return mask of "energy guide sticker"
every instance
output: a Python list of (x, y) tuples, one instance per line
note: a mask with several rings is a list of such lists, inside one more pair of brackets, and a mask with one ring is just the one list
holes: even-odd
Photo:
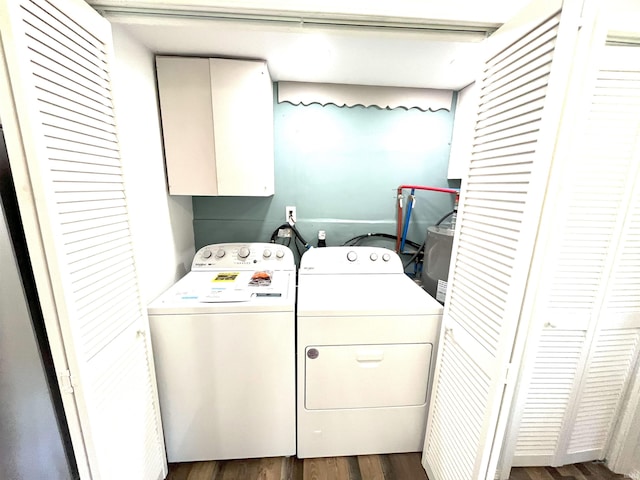
[(211, 281), (214, 282), (234, 282), (238, 276), (240, 272), (221, 272)]

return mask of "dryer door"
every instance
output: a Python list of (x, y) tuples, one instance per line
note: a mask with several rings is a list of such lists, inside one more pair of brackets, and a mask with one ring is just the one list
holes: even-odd
[(426, 400), (431, 359), (432, 345), (427, 343), (414, 344), (343, 345), (335, 346), (310, 346), (306, 348), (305, 369), (306, 375), (305, 398), (305, 406), (308, 410), (369, 408), (377, 407), (416, 406), (425, 404)]

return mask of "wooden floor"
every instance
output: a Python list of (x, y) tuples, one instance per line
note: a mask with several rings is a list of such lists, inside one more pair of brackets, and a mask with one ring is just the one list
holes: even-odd
[[(245, 460), (220, 461), (170, 464), (168, 480), (429, 480), (421, 465), (421, 454), (417, 453), (408, 454), (378, 455), (308, 459), (301, 460), (294, 457), (283, 457)], [(623, 479), (623, 476), (611, 473), (604, 465), (594, 462), (555, 468), (550, 467), (530, 468), (514, 468), (509, 480), (604, 480)]]

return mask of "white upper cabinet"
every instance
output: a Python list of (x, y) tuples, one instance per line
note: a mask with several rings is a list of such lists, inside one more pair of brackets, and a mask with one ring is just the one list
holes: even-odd
[(265, 61), (211, 58), (157, 57), (156, 62), (168, 181), (170, 195), (272, 196), (274, 192), (273, 99), (272, 84)]
[(474, 82), (458, 92), (454, 120), (452, 140), (449, 160), (448, 173), (447, 177), (450, 179), (461, 179), (465, 177), (469, 163), (473, 144), (475, 123), (478, 106), (478, 89)]

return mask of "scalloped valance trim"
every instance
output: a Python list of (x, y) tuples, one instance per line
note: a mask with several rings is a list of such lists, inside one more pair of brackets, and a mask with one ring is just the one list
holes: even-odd
[(324, 106), (328, 104), (351, 107), (359, 105), (366, 107), (375, 106), (385, 109), (405, 108), (406, 109), (417, 108), (423, 111), (451, 110), (453, 91), (447, 90), (395, 87), (300, 82), (278, 82), (278, 103), (288, 102), (294, 105), (309, 105), (315, 103)]

